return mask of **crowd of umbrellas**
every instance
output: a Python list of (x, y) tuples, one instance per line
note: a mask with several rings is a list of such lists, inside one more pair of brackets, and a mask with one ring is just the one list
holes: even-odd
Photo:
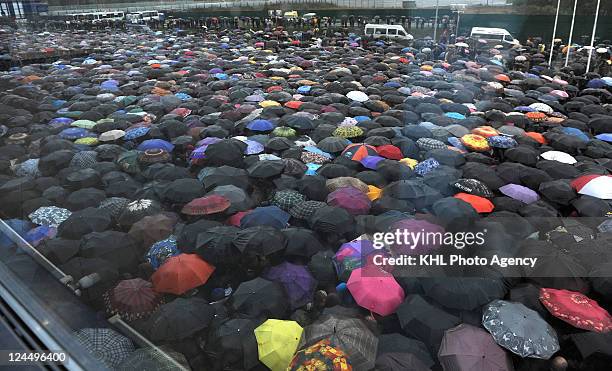
[[(266, 32), (221, 31), (197, 34), (73, 33), (67, 42), (92, 49), (90, 56), (20, 67), (0, 75), (0, 213), (11, 228), (82, 286), (82, 300), (107, 317), (118, 315), (173, 358), (139, 347), (115, 328), (84, 328), (75, 333), (80, 342), (111, 369), (274, 370), (565, 370), (608, 370), (612, 356), (612, 184), (612, 78), (595, 74), (577, 75), (535, 64), (525, 73), (505, 68), (503, 57), (453, 61), (417, 60), (418, 49), (379, 41), (364, 48), (354, 41), (328, 47), (297, 39), (279, 50), (266, 50)], [(489, 269), (447, 277), (444, 267), (432, 267), (428, 277), (415, 277), (374, 263), (374, 255), (424, 254), (453, 248), (425, 243), (412, 250), (396, 245), (374, 248), (374, 233), (398, 230), (449, 232), (487, 229), (489, 238), (474, 253), (539, 256), (538, 265), (509, 276)], [(18, 248), (5, 236), (0, 241), (5, 257)], [(39, 37), (61, 39), (63, 35), (50, 33)], [(529, 48), (521, 52), (527, 57), (538, 52)]]

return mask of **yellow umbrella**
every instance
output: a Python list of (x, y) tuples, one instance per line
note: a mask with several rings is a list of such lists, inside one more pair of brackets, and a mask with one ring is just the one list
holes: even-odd
[(382, 191), (382, 189), (372, 185), (368, 185), (368, 189), (367, 195), (371, 202), (381, 197)]
[(80, 138), (75, 141), (75, 144), (80, 144), (87, 145), (91, 146), (96, 145), (99, 143), (98, 139), (93, 137), (83, 137), (85, 138)]
[(265, 100), (261, 102), (260, 101), (259, 105), (264, 108), (268, 107), (279, 106), (281, 104), (275, 101), (269, 100)]
[(406, 157), (398, 161), (408, 166), (412, 169), (418, 164), (418, 161), (414, 159)]
[(261, 325), (254, 330), (258, 346), (259, 360), (265, 365), (273, 371), (285, 371), (289, 365), (299, 345), (302, 338), (303, 328), (295, 321), (268, 319)]

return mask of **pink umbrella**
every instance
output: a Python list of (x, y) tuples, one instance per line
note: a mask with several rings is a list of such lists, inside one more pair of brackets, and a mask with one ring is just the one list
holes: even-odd
[(371, 203), (367, 195), (358, 189), (353, 187), (342, 187), (330, 193), (327, 198), (327, 203), (332, 206), (339, 207), (344, 209), (353, 215), (361, 215), (368, 214), (370, 209)]
[(353, 270), (347, 283), (348, 289), (358, 305), (382, 316), (386, 316), (395, 312), (397, 308), (403, 301), (405, 297), (404, 291), (392, 275), (382, 270), (375, 266), (370, 265), (364, 268), (360, 268)]

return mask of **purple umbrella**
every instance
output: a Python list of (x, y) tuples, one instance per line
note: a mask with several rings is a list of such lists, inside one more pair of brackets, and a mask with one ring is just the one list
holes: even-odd
[(367, 156), (365, 157), (359, 161), (363, 166), (369, 169), (376, 170), (376, 168), (377, 164), (381, 161), (385, 159), (384, 158), (380, 156)]
[(201, 146), (208, 145), (220, 142), (222, 140), (221, 138), (213, 137), (207, 137), (203, 139), (202, 139), (196, 143), (196, 146)]
[(446, 331), (442, 340), (438, 356), (441, 364), (444, 370), (471, 371), (486, 371), (490, 370), (507, 371), (513, 370), (512, 362), (509, 356), (495, 341), (491, 335), (484, 330), (480, 328), (466, 324), (461, 324)]
[(265, 100), (265, 98), (261, 95), (250, 95), (245, 98), (245, 101), (250, 102), (260, 102)]
[(537, 193), (529, 188), (516, 184), (508, 184), (499, 188), (499, 191), (503, 194), (514, 199), (521, 201), (527, 204), (533, 203), (539, 200), (539, 197)]
[(303, 306), (312, 301), (314, 290), (316, 286), (316, 282), (308, 270), (304, 266), (293, 264), (288, 262), (284, 262), (270, 268), (263, 274), (263, 278), (273, 281), (281, 283), (287, 292), (290, 304), (292, 310)]
[(375, 249), (372, 241), (366, 240), (354, 240), (350, 242), (342, 244), (334, 256), (333, 263), (339, 278), (343, 281), (347, 281), (350, 276), (350, 274), (353, 270), (361, 267), (366, 258), (376, 252), (382, 251)]
[(327, 203), (332, 206), (339, 207), (344, 209), (353, 215), (364, 215), (369, 213), (371, 202), (367, 196), (367, 195), (358, 189), (353, 187), (342, 187), (330, 193), (327, 198)]
[(247, 148), (245, 150), (245, 154), (247, 155), (258, 154), (264, 152), (264, 148), (263, 144), (253, 140), (245, 140), (247, 141), (243, 141), (247, 144)]
[(204, 159), (205, 157), (205, 152), (208, 146), (209, 145), (203, 145), (195, 149), (191, 152), (190, 157), (191, 160)]
[(392, 250), (395, 254), (405, 254), (409, 255), (418, 254), (423, 254), (439, 248), (442, 244), (445, 231), (443, 227), (425, 220), (413, 219), (406, 219), (395, 222), (388, 231), (393, 232), (400, 231), (396, 236), (400, 236), (400, 240), (390, 246)]

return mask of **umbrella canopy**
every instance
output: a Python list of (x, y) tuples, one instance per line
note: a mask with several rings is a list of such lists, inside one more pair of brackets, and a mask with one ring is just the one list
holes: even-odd
[(461, 200), (466, 202), (472, 206), (477, 212), (482, 213), (489, 213), (493, 211), (494, 207), (493, 203), (486, 198), (470, 194), (461, 192), (462, 193), (457, 193), (454, 197)]
[(50, 206), (46, 207), (44, 206), (37, 209), (28, 216), (33, 223), (43, 226), (52, 227), (56, 228), (64, 221), (69, 218), (72, 212), (66, 209), (55, 206)]
[(299, 345), (302, 338), (303, 329), (297, 322), (283, 320), (269, 319), (254, 330), (255, 336), (257, 340), (259, 360), (273, 371), (286, 371)]
[(369, 370), (373, 368), (375, 360), (378, 340), (367, 326), (360, 320), (356, 318), (342, 318), (331, 315), (321, 316), (318, 321), (308, 326), (304, 330), (304, 336), (307, 343), (315, 342), (328, 339), (330, 343), (340, 347), (346, 351), (348, 355), (354, 370)]
[(133, 352), (135, 348), (132, 342), (126, 337), (109, 328), (84, 328), (76, 331), (75, 336), (81, 345), (97, 358), (110, 368), (115, 368)]
[(471, 178), (469, 179), (459, 179), (451, 184), (461, 192), (468, 193), (476, 196), (485, 197), (489, 198), (494, 196), (493, 192), (490, 189), (486, 184), (476, 179)]
[(358, 189), (353, 187), (344, 187), (335, 190), (328, 195), (327, 202), (329, 205), (342, 208), (348, 211), (352, 215), (368, 214), (371, 204), (368, 196)]
[(295, 309), (303, 306), (312, 301), (313, 294), (316, 286), (316, 282), (308, 270), (304, 266), (293, 264), (288, 262), (284, 262), (280, 264), (269, 268), (262, 276), (268, 280), (281, 283), (287, 293), (291, 309)]
[(382, 316), (386, 316), (394, 312), (404, 299), (404, 292), (400, 285), (396, 282), (392, 275), (374, 266), (369, 266), (364, 268), (360, 268), (353, 270), (347, 283), (348, 289), (358, 305)]
[(431, 277), (421, 282), (424, 294), (445, 307), (466, 310), (473, 310), (496, 299), (500, 299), (504, 297), (507, 291), (507, 287), (501, 279), (486, 277)]
[(567, 290), (560, 290), (548, 288), (542, 288), (540, 291), (540, 300), (545, 307), (556, 317), (576, 327), (590, 331), (600, 332), (604, 333), (612, 331), (612, 316), (595, 301), (581, 293)]
[(267, 206), (263, 207), (258, 207), (251, 211), (246, 215), (241, 218), (240, 224), (241, 228), (246, 228), (260, 226), (267, 226), (278, 229), (282, 229), (286, 227), (290, 217), (289, 214), (277, 206)]
[(207, 215), (219, 213), (224, 211), (228, 209), (231, 205), (230, 200), (220, 195), (213, 194), (208, 196), (193, 199), (182, 208), (181, 213), (188, 215)]
[(181, 298), (179, 297), (168, 303), (161, 305), (146, 322), (147, 333), (153, 341), (176, 341), (188, 338), (197, 332), (208, 327), (215, 315), (215, 309), (203, 299), (198, 297)]
[(524, 186), (516, 184), (507, 184), (499, 188), (499, 191), (503, 194), (514, 199), (522, 202), (526, 204), (530, 204), (539, 201), (539, 195), (534, 191)]
[(466, 324), (461, 324), (458, 326), (450, 329), (445, 332), (438, 355), (440, 362), (445, 370), (472, 371), (505, 370), (510, 371), (514, 370), (510, 357), (501, 347), (497, 345), (491, 336), (485, 331), (479, 328)]
[(314, 369), (324, 371), (333, 371), (337, 370), (348, 371), (353, 371), (352, 365), (349, 361), (350, 357), (341, 349), (339, 345), (333, 345), (329, 339), (323, 339), (305, 348), (300, 350), (295, 354), (286, 371), (298, 371)]
[(253, 321), (248, 319), (231, 319), (222, 323), (210, 336), (208, 343), (212, 345), (208, 347), (211, 352), (213, 357), (217, 359), (221, 366), (227, 367), (229, 369), (241, 369), (248, 370), (253, 368), (259, 364), (258, 359), (258, 346), (256, 336), (254, 331), (256, 327)]
[(141, 348), (137, 349), (124, 359), (116, 369), (123, 371), (134, 370), (168, 370), (166, 371), (174, 370), (178, 371), (182, 369), (189, 369), (189, 363), (183, 354), (171, 350), (165, 346), (161, 346), (159, 351), (154, 348)]
[(499, 345), (522, 357), (527, 357), (544, 359), (548, 359), (559, 350), (559, 344), (555, 330), (539, 316), (539, 314), (520, 303), (516, 303), (500, 300), (495, 300), (484, 308), (482, 320), (483, 325)]
[(612, 199), (612, 176), (608, 175), (585, 175), (575, 179), (571, 182), (571, 186), (580, 194), (586, 195), (606, 200)]
[(129, 321), (149, 317), (163, 302), (162, 295), (154, 290), (151, 283), (139, 278), (120, 281), (117, 285), (106, 293), (104, 298), (107, 311), (110, 315), (119, 314), (123, 318)]
[(286, 294), (284, 289), (280, 283), (258, 277), (249, 281), (242, 282), (230, 298), (230, 305), (233, 310), (246, 316), (252, 318), (269, 317), (282, 318), (288, 306)]
[(176, 295), (180, 295), (198, 286), (205, 284), (216, 268), (203, 260), (198, 255), (192, 254), (179, 254), (168, 258), (151, 277), (154, 286), (156, 291), (164, 293), (171, 293)]
[(350, 144), (342, 151), (342, 155), (354, 161), (360, 161), (368, 156), (374, 156), (378, 154), (377, 149), (373, 146), (361, 143), (353, 143), (355, 144)]

